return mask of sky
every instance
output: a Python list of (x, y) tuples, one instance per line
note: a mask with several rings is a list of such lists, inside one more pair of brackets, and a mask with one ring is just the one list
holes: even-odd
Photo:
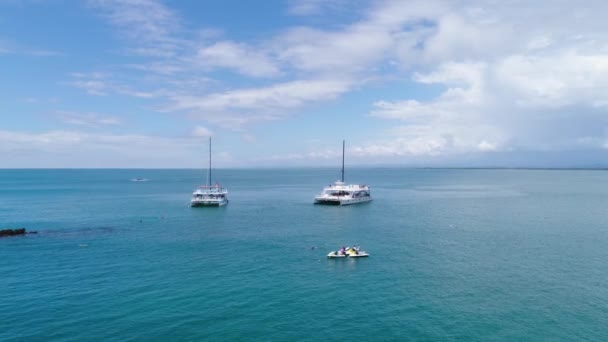
[(291, 167), (340, 166), (342, 141), (346, 140), (346, 165), (433, 167), (608, 167), (608, 149), (608, 1), (394, 0), (269, 0), (261, 1), (211, 0), (199, 1), (125, 0), (0, 0), (0, 168), (206, 168), (209, 136), (213, 138), (213, 157), (216, 167)]

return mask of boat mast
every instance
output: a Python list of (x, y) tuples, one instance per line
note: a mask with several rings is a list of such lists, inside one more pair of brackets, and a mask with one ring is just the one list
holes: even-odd
[(211, 187), (211, 152), (211, 137), (209, 137), (209, 161), (208, 178), (208, 186)]
[(344, 163), (345, 147), (345, 140), (343, 140), (343, 150), (342, 161), (341, 178), (341, 182), (344, 182)]

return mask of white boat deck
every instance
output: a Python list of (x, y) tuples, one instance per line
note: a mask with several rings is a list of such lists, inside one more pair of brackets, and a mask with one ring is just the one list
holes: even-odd
[(193, 192), (191, 202), (191, 206), (222, 206), (228, 203), (228, 193), (227, 189), (219, 185), (212, 186), (201, 186)]
[(352, 184), (346, 184), (340, 181), (338, 181), (333, 184), (324, 187), (322, 193), (316, 196), (314, 200), (316, 204), (322, 204), (345, 205), (366, 202), (368, 202), (372, 200), (370, 192), (370, 188), (366, 185)]

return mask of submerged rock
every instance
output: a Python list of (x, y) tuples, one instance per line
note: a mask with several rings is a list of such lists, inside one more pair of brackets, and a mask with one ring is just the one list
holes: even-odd
[(38, 232), (26, 232), (26, 229), (24, 228), (19, 228), (15, 229), (6, 229), (0, 230), (0, 237), (16, 236), (20, 235), (31, 234), (35, 234)]

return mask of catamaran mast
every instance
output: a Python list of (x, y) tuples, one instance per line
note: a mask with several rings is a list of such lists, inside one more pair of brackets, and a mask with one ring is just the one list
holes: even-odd
[(208, 178), (208, 186), (211, 187), (211, 181), (212, 183), (211, 176), (211, 141), (211, 137), (209, 137), (209, 161)]
[(344, 163), (345, 147), (345, 140), (343, 140), (343, 150), (342, 161), (341, 178), (341, 182), (344, 182)]

